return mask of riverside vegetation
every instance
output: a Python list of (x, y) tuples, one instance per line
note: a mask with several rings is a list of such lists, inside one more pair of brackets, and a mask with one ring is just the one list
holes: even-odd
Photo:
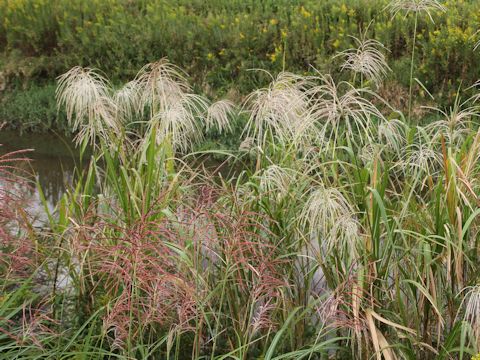
[[(351, 35), (359, 36), (369, 27), (369, 36), (381, 42), (389, 50), (385, 54), (392, 69), (379, 92), (391, 101), (398, 100), (396, 94), (410, 91), (411, 46), (415, 43), (415, 76), (424, 87), (413, 81), (418, 105), (430, 100), (430, 92), (439, 104), (448, 105), (454, 102), (456, 89), (479, 78), (480, 51), (474, 51), (475, 44), (480, 38), (480, 2), (473, 0), (451, 0), (441, 3), (449, 10), (438, 17), (438, 10), (433, 9), (434, 22), (427, 16), (391, 16), (387, 0), (272, 0), (250, 1), (214, 0), (145, 0), (139, 1), (117, 0), (11, 0), (0, 2), (0, 90), (0, 121), (13, 128), (38, 132), (52, 129), (67, 132), (71, 131), (64, 116), (57, 116), (54, 98), (55, 86), (52, 80), (74, 66), (80, 65), (98, 68), (108, 74), (116, 86), (132, 78), (143, 65), (165, 57), (188, 72), (197, 91), (207, 94), (211, 98), (219, 98), (230, 91), (230, 99), (247, 94), (264, 83), (265, 79), (258, 73), (247, 71), (254, 68), (261, 68), (275, 74), (285, 69), (301, 74), (314, 74), (312, 67), (339, 77), (339, 62), (333, 55), (355, 45)], [(407, 112), (408, 104), (394, 104)]]
[[(406, 113), (401, 112), (376, 91), (391, 71), (384, 44), (369, 37), (368, 29), (354, 39), (355, 46), (335, 54), (340, 69), (331, 73), (313, 70), (307, 75), (282, 71), (277, 74), (256, 70), (269, 80), (265, 86), (251, 92), (240, 105), (226, 99), (213, 102), (195, 93), (182, 70), (164, 58), (147, 64), (124, 87), (113, 86), (101, 72), (77, 65), (57, 79), (56, 102), (65, 114), (82, 157), (90, 156), (87, 168), (78, 170), (72, 186), (48, 215), (49, 222), (40, 228), (32, 226), (16, 184), (22, 182), (28, 150), (1, 156), (0, 229), (0, 358), (13, 359), (353, 359), (477, 359), (480, 351), (479, 214), (480, 172), (479, 83), (473, 82), (457, 90), (451, 107), (426, 106), (430, 121), (424, 124), (414, 117), (415, 91), (406, 92)], [(246, 119), (240, 146), (234, 151), (211, 150), (242, 166), (243, 170), (227, 178), (191, 164), (192, 150), (210, 131), (230, 135), (239, 116)], [(441, 21), (446, 7), (435, 0), (394, 0), (386, 10), (392, 16), (413, 18), (412, 38), (418, 38), (418, 21)], [(413, 90), (419, 69), (412, 50), (407, 83)]]

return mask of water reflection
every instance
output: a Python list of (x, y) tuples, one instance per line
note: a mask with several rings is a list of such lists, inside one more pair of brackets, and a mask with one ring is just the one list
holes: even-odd
[(69, 157), (55, 157), (34, 157), (32, 165), (35, 175), (35, 179), (41, 187), (45, 197), (49, 203), (56, 204), (65, 191), (66, 185), (72, 184), (74, 169), (75, 171), (75, 163), (73, 159)]
[(29, 181), (24, 184), (17, 184), (16, 191), (28, 194), (27, 205), (27, 209), (31, 216), (35, 216), (36, 224), (42, 223), (46, 220), (46, 216), (40, 194), (36, 184), (39, 184), (42, 190), (49, 208), (52, 211), (65, 191), (67, 186), (72, 183), (75, 168), (79, 163), (79, 159), (71, 140), (54, 134), (25, 134), (21, 135), (15, 132), (9, 131), (0, 131), (0, 155), (15, 151), (26, 149), (32, 149), (32, 151), (24, 155), (32, 160), (28, 163), (20, 163), (19, 165), (25, 173)]

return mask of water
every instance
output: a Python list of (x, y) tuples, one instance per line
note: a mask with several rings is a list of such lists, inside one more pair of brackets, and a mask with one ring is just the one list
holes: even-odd
[(44, 194), (48, 208), (52, 211), (60, 198), (65, 192), (67, 187), (71, 182), (73, 177), (75, 166), (79, 165), (79, 156), (71, 139), (53, 134), (20, 134), (16, 132), (0, 130), (0, 155), (14, 151), (26, 149), (32, 149), (32, 151), (22, 155), (32, 159), (29, 163), (21, 164), (21, 167), (30, 174), (26, 176), (29, 181), (21, 186), (18, 190), (27, 194), (28, 213), (35, 217), (34, 223), (37, 225), (44, 223), (47, 219), (44, 205), (41, 199), (37, 184), (39, 184)]

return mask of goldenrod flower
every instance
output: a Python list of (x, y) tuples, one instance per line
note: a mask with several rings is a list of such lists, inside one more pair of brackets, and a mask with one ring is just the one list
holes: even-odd
[(301, 6), (300, 11), (301, 15), (306, 18), (307, 18), (311, 17), (311, 13), (304, 8), (304, 6)]

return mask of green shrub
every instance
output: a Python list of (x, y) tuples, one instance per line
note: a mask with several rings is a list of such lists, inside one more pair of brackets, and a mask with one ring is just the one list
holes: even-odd
[(8, 127), (22, 131), (33, 131), (40, 132), (55, 129), (63, 131), (67, 131), (68, 128), (66, 123), (61, 120), (64, 119), (61, 112), (57, 117), (57, 109), (55, 101), (55, 84), (40, 86), (33, 86), (27, 90), (17, 89), (0, 97), (0, 123), (7, 123)]

